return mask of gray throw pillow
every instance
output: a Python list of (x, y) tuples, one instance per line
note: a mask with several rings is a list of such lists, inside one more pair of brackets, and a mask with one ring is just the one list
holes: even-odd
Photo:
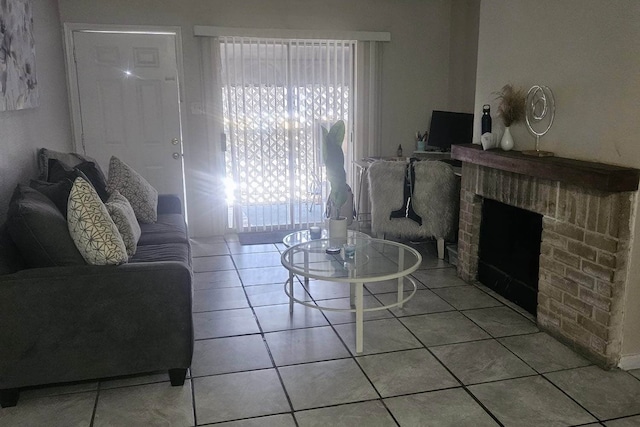
[(93, 162), (84, 161), (73, 167), (66, 164), (62, 161), (57, 159), (49, 159), (48, 182), (58, 182), (61, 180), (68, 179), (73, 183), (76, 177), (80, 177), (84, 179), (92, 185), (104, 203), (108, 199), (109, 195), (106, 189), (106, 179), (97, 165)]
[(64, 179), (68, 179), (73, 182), (77, 177), (81, 177), (86, 180), (90, 182), (88, 177), (80, 170), (67, 164), (60, 160), (56, 159), (51, 159), (49, 162), (47, 182), (58, 182)]
[(124, 242), (116, 226), (92, 185), (82, 178), (76, 178), (70, 193), (67, 214), (67, 221), (70, 235), (79, 251), (88, 263), (94, 265), (116, 265), (126, 262), (128, 258)]
[(56, 151), (45, 148), (40, 148), (37, 154), (38, 166), (40, 174), (39, 179), (44, 181), (48, 181), (49, 173), (49, 161), (54, 159), (59, 160), (71, 167), (74, 167), (79, 164), (86, 161), (94, 163), (99, 170), (100, 168), (96, 160), (91, 157), (72, 152), (66, 153)]
[(11, 238), (18, 248), (27, 266), (32, 267), (43, 267), (77, 265), (84, 265), (85, 261), (77, 249), (69, 233), (66, 220), (63, 215), (51, 200), (43, 194), (36, 190), (23, 185), (18, 185), (10, 202), (7, 217), (7, 226)]
[(132, 207), (139, 222), (144, 223), (153, 223), (157, 221), (157, 214), (158, 194), (157, 190), (148, 183), (143, 177), (122, 161), (114, 156), (110, 159), (108, 180), (107, 187), (107, 191), (112, 194), (116, 189), (128, 200)]
[(88, 179), (104, 203), (109, 199), (109, 194), (106, 189), (106, 178), (97, 164), (93, 162), (85, 161), (75, 166), (74, 169), (82, 172)]
[(36, 180), (31, 180), (29, 186), (48, 197), (57, 207), (66, 219), (67, 211), (68, 197), (72, 187), (73, 181), (69, 179), (63, 179), (57, 182), (48, 182)]
[(134, 212), (128, 200), (116, 190), (111, 195), (105, 205), (112, 219), (116, 225), (124, 242), (129, 257), (133, 256), (136, 251), (138, 242), (141, 235), (141, 229)]

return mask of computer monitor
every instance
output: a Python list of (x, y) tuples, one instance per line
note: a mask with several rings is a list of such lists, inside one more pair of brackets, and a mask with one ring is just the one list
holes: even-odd
[(453, 144), (465, 144), (472, 143), (474, 115), (470, 113), (464, 113), (434, 110), (432, 114), (429, 133), (427, 143), (427, 148), (435, 149), (441, 151), (450, 151)]

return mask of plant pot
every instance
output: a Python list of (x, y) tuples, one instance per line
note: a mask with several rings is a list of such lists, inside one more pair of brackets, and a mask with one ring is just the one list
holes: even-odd
[[(347, 226), (351, 225), (353, 221), (354, 215), (354, 196), (351, 188), (347, 185), (347, 198), (345, 202), (341, 207), (337, 214), (340, 218), (344, 217), (347, 221)], [(335, 208), (329, 198), (327, 201), (327, 207), (326, 216), (330, 218), (336, 216)]]
[(504, 133), (501, 140), (500, 145), (501, 149), (505, 151), (513, 150), (514, 146), (514, 141), (510, 131), (510, 127), (505, 127)]
[(328, 224), (327, 228), (329, 231), (329, 235), (330, 243), (332, 247), (342, 247), (342, 245), (346, 243), (347, 239), (347, 219), (343, 217), (338, 219), (327, 219)]

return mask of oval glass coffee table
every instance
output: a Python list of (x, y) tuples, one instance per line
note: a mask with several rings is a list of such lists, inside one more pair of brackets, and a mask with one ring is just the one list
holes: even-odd
[[(400, 243), (366, 237), (348, 237), (348, 243), (356, 247), (353, 259), (346, 259), (343, 252), (335, 254), (327, 253), (327, 249), (336, 246), (336, 242), (329, 239), (313, 240), (292, 246), (285, 250), (281, 257), (282, 265), (290, 272), (289, 278), (285, 284), (285, 292), (290, 298), (290, 312), (293, 312), (293, 302), (321, 310), (356, 312), (356, 353), (363, 352), (363, 318), (365, 312), (374, 311), (396, 307), (400, 307), (416, 293), (417, 285), (409, 275), (421, 265), (422, 257), (415, 249)], [(305, 278), (305, 290), (313, 297), (313, 291), (307, 284), (306, 279), (319, 279), (327, 281), (343, 283), (350, 286), (351, 308), (324, 307), (295, 298), (293, 289), (294, 275)], [(397, 280), (398, 290), (396, 302), (384, 306), (364, 309), (363, 304), (363, 287), (365, 283), (382, 282), (380, 281)], [(404, 287), (405, 279), (411, 285), (412, 291), (409, 296), (404, 297)]]

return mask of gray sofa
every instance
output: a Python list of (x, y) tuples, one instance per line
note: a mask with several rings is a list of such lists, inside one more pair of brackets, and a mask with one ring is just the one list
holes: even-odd
[(141, 224), (142, 234), (135, 254), (128, 263), (116, 266), (68, 265), (29, 267), (5, 225), (0, 231), (0, 401), (2, 407), (13, 406), (17, 403), (20, 389), (38, 385), (80, 381), (164, 370), (168, 370), (172, 385), (182, 385), (193, 355), (192, 298), (192, 278), (190, 245), (179, 199), (175, 196), (161, 195), (158, 202), (158, 222), (151, 224)]

